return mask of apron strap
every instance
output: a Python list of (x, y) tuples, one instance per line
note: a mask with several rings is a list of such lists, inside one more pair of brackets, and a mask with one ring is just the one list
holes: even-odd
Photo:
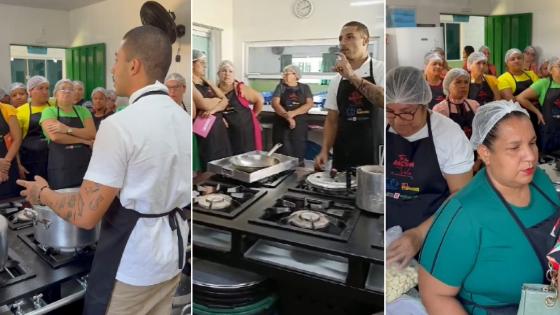
[(139, 213), (139, 218), (156, 218), (168, 216), (169, 224), (172, 231), (176, 231), (178, 238), (178, 244), (179, 258), (178, 269), (182, 268), (184, 261), (184, 247), (181, 230), (178, 226), (179, 224), (177, 220), (176, 214), (180, 214), (179, 215), (183, 221), (187, 221), (187, 209), (190, 208), (190, 204), (185, 207), (181, 209), (182, 208), (175, 208), (170, 211), (164, 213), (158, 214), (147, 214)]

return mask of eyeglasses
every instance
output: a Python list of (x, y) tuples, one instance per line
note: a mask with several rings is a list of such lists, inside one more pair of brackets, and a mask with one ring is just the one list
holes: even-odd
[(65, 93), (72, 93), (75, 91), (72, 89), (61, 89), (58, 91)]
[(170, 90), (175, 90), (180, 88), (184, 86), (182, 85), (178, 85), (170, 86), (170, 85), (166, 87)]
[(418, 105), (416, 109), (414, 111), (410, 112), (395, 113), (395, 112), (387, 110), (386, 113), (387, 120), (388, 119), (394, 119), (397, 117), (405, 121), (411, 121), (414, 119), (415, 115), (415, 114), (421, 107), (421, 105)]

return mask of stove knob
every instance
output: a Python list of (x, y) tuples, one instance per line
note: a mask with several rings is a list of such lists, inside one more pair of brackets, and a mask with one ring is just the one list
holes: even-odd
[(43, 294), (41, 293), (32, 297), (33, 303), (35, 309), (38, 309), (46, 305), (46, 303), (42, 300)]
[(25, 304), (24, 300), (19, 300), (17, 301), (11, 305), (11, 308), (15, 315), (24, 315), (24, 313), (22, 309), (20, 308)]

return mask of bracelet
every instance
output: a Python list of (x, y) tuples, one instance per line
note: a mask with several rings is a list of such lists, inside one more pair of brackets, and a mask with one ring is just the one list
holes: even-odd
[(38, 201), (40, 205), (44, 205), (41, 201), (40, 195), (42, 191), (46, 188), (50, 188), (48, 187), (50, 186), (46, 185), (42, 187), (41, 187), (38, 194)]

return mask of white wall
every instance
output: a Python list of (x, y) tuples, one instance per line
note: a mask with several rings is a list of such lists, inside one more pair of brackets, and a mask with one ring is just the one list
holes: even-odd
[[(233, 50), (234, 31), (233, 18), (233, 0), (193, 0), (192, 21), (196, 23), (217, 28), (222, 29), (222, 39), (221, 43), (222, 51), (222, 59), (232, 60), (234, 55)], [(253, 11), (252, 9), (247, 11)]]
[(484, 45), (485, 27), (485, 18), (480, 16), (470, 16), (468, 23), (462, 23), (461, 28), (461, 48), (467, 45), (471, 46), (477, 51), (480, 46)]
[(5, 88), (11, 83), (10, 44), (35, 45), (39, 46), (60, 47), (68, 47), (70, 40), (69, 17), (67, 11), (60, 11), (12, 6), (0, 4), (0, 87)]
[[(501, 0), (500, 2), (491, 13), (493, 15), (498, 15), (524, 13), (533, 13), (532, 44), (537, 47), (540, 61), (544, 58), (548, 58), (552, 56), (560, 56), (560, 43), (556, 32), (560, 27), (560, 21), (558, 14), (560, 11), (560, 1), (540, 0), (523, 1), (513, 0)], [(518, 47), (522, 49), (525, 47)]]
[[(69, 13), (70, 47), (101, 43), (105, 43), (107, 51), (106, 70), (106, 82), (108, 88), (113, 86), (111, 71), (114, 61), (114, 54), (118, 48), (123, 36), (128, 30), (141, 25), (139, 14), (141, 7), (145, 0), (108, 0), (68, 12)], [(187, 77), (187, 82), (190, 82), (190, 13), (189, 0), (158, 0), (166, 9), (174, 11), (176, 15), (176, 24), (186, 25), (188, 33), (173, 45), (173, 57), (170, 72), (177, 72)], [(179, 45), (181, 49), (181, 62), (175, 62), (175, 56)]]
[[(234, 38), (233, 44), (234, 62), (239, 70), (243, 69), (243, 57), (244, 43), (250, 41), (285, 40), (324, 39), (338, 38), (342, 25), (352, 20), (360, 21), (368, 27), (371, 36), (380, 36), (383, 43), (384, 34), (384, 8), (383, 4), (360, 7), (353, 7), (349, 5), (350, 1), (334, 0), (326, 0), (314, 1), (314, 11), (308, 19), (299, 19), (293, 13), (293, 1), (261, 0), (235, 0), (233, 7), (233, 16)], [(383, 56), (383, 48), (381, 47), (380, 56)]]
[[(435, 26), (439, 26), (440, 20), (440, 14), (450, 13), (451, 14), (476, 15), (489, 15), (494, 7), (493, 3), (497, 0), (387, 0), (388, 8), (409, 8), (416, 9), (416, 18), (418, 24), (434, 24)], [(516, 2), (521, 2), (518, 0), (512, 0)]]

